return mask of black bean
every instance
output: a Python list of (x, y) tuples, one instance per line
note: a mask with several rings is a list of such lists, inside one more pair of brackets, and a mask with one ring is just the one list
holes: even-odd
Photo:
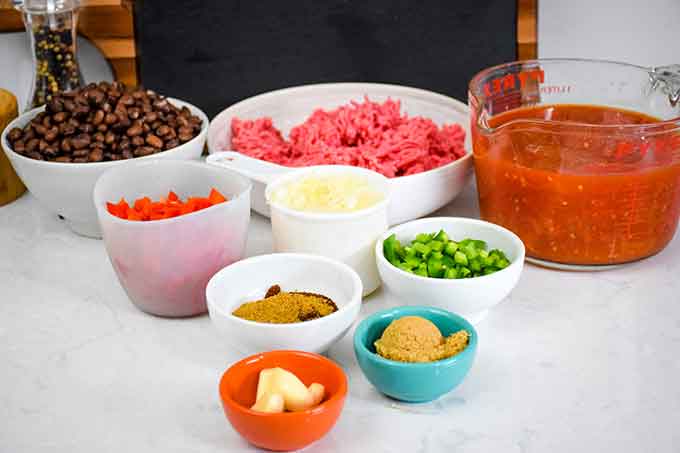
[(85, 134), (79, 134), (71, 139), (71, 143), (73, 147), (77, 149), (80, 148), (84, 148), (88, 146), (91, 142), (91, 139), (89, 135)]
[(152, 134), (148, 134), (146, 138), (146, 143), (154, 147), (155, 148), (161, 149), (163, 146), (163, 141), (158, 137)]
[(105, 115), (104, 122), (105, 124), (110, 125), (111, 125), (117, 122), (118, 121), (118, 117), (114, 114), (112, 113), (108, 113)]
[(67, 136), (74, 134), (76, 130), (76, 127), (70, 123), (66, 122), (64, 122), (59, 125), (59, 131), (62, 135)]
[(47, 157), (56, 157), (59, 153), (59, 149), (53, 146), (48, 146), (43, 152), (43, 154)]
[(103, 160), (103, 152), (101, 148), (94, 148), (88, 155), (88, 161), (93, 162), (99, 162)]
[(20, 154), (24, 154), (26, 151), (26, 144), (21, 140), (15, 140), (12, 145), (14, 151)]
[(131, 121), (127, 118), (122, 118), (124, 119), (119, 120), (119, 122), (114, 125), (114, 127), (118, 127), (118, 129), (126, 129), (131, 125)]
[(51, 142), (55, 140), (58, 136), (59, 132), (59, 128), (57, 126), (53, 126), (45, 133), (44, 137), (46, 141)]
[(128, 114), (129, 118), (134, 120), (139, 118), (141, 116), (141, 112), (140, 108), (136, 107), (131, 107), (133, 108), (128, 109)]
[(140, 146), (135, 149), (133, 153), (135, 157), (141, 157), (149, 155), (154, 154), (155, 151), (153, 147), (145, 146)]
[(92, 124), (87, 123), (83, 123), (78, 126), (78, 130), (84, 133), (85, 133), (89, 134), (93, 132), (95, 128), (94, 127)]
[(171, 139), (165, 142), (165, 144), (164, 149), (166, 150), (179, 146), (180, 143), (178, 139), (174, 138)]
[(156, 121), (158, 118), (158, 114), (155, 112), (149, 112), (144, 115), (144, 121), (148, 123), (152, 123)]
[(58, 123), (62, 123), (64, 121), (69, 117), (69, 113), (67, 112), (61, 111), (53, 115), (53, 118), (54, 122)]
[(95, 88), (87, 92), (88, 96), (88, 100), (90, 101), (91, 105), (96, 106), (100, 105), (104, 100), (106, 96), (105, 95), (101, 90)]
[(127, 129), (126, 134), (131, 137), (137, 136), (142, 134), (143, 130), (141, 126), (137, 124), (134, 124), (134, 125)]
[(41, 124), (37, 125), (34, 125), (33, 128), (38, 135), (40, 136), (44, 136), (47, 131), (47, 128)]
[(133, 97), (126, 93), (127, 94), (124, 94), (120, 97), (119, 102), (120, 103), (126, 106), (130, 106), (134, 104), (134, 100)]
[(49, 112), (54, 113), (58, 113), (63, 111), (64, 107), (64, 103), (62, 99), (57, 97), (55, 97), (48, 101), (46, 108)]
[(20, 139), (23, 135), (23, 133), (22, 129), (18, 128), (14, 128), (8, 133), (7, 137), (11, 143), (12, 142), (13, 142)]
[(167, 135), (169, 132), (170, 128), (166, 125), (160, 125), (156, 130), (156, 134), (162, 137)]
[(187, 133), (180, 133), (179, 132), (178, 137), (181, 142), (186, 142), (192, 139), (193, 137), (193, 135), (189, 132), (185, 132)]
[(34, 138), (29, 140), (26, 144), (26, 149), (27, 153), (35, 152), (38, 148), (40, 141), (38, 138)]
[(99, 125), (104, 120), (106, 113), (102, 110), (97, 110), (94, 115), (92, 120), (92, 124), (95, 125)]

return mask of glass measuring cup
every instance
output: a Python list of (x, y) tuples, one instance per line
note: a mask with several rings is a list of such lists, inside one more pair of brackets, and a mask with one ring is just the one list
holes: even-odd
[[(472, 139), (481, 217), (512, 230), (525, 242), (528, 260), (559, 267), (595, 268), (637, 260), (660, 252), (674, 236), (680, 212), (680, 65), (651, 68), (607, 61), (568, 59), (545, 59), (510, 63), (483, 70), (470, 81), (469, 90)], [(592, 114), (569, 117), (559, 113), (561, 109), (584, 112), (587, 106), (601, 106), (590, 109)]]

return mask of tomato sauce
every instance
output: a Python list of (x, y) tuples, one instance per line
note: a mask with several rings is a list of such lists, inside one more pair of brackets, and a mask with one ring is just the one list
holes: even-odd
[[(648, 126), (659, 123), (658, 119), (637, 112), (601, 106), (558, 104), (516, 109), (493, 116), (488, 122), (490, 128), (504, 127), (490, 132), (482, 131), (474, 124), (472, 132), (478, 192), (482, 218), (510, 229), (524, 241), (529, 256), (558, 263), (592, 265), (623, 263), (653, 255), (665, 247), (675, 233), (680, 212), (680, 135), (669, 126), (659, 125), (652, 132)], [(598, 127), (592, 125), (641, 125), (637, 128)], [(548, 122), (512, 121), (528, 119), (553, 120)]]

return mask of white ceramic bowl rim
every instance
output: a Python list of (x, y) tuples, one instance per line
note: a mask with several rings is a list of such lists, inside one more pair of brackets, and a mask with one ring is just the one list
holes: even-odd
[[(404, 311), (424, 309), (432, 313), (436, 313), (451, 319), (455, 319), (469, 334), (469, 342), (465, 349), (450, 357), (430, 362), (402, 362), (384, 358), (377, 353), (369, 350), (363, 341), (357, 341), (358, 346), (366, 353), (369, 360), (397, 368), (412, 368), (419, 369), (446, 366), (450, 366), (461, 360), (463, 355), (468, 355), (472, 349), (476, 348), (478, 344), (478, 333), (472, 324), (460, 315), (444, 309), (436, 307), (422, 306), (399, 306), (379, 311), (365, 318), (360, 324), (366, 323), (370, 326), (376, 322), (381, 318), (389, 318), (393, 320), (399, 319)], [(405, 314), (402, 316), (409, 316), (409, 314)]]
[(158, 158), (158, 154), (171, 153), (179, 148), (201, 139), (207, 133), (209, 126), (209, 120), (206, 114), (201, 110), (192, 104), (175, 98), (167, 97), (167, 100), (179, 107), (185, 106), (189, 109), (202, 120), (201, 130), (195, 137), (188, 141), (168, 150), (165, 150), (160, 153), (129, 159), (115, 161), (97, 162), (72, 163), (64, 162), (55, 162), (33, 159), (22, 155), (14, 151), (10, 145), (6, 137), (10, 130), (16, 127), (21, 123), (27, 124), (26, 118), (33, 119), (37, 114), (45, 109), (45, 105), (35, 108), (23, 113), (8, 124), (2, 132), (0, 142), (6, 152), (10, 152), (19, 159), (32, 162), (36, 165), (58, 165), (62, 168), (77, 168), (85, 166), (88, 168), (112, 167), (116, 165), (125, 162), (147, 160)]
[(337, 260), (318, 255), (302, 253), (271, 253), (247, 258), (231, 264), (217, 272), (209, 281), (206, 288), (206, 293), (211, 292), (211, 288), (215, 285), (214, 281), (221, 278), (221, 274), (227, 273), (234, 267), (249, 264), (256, 264), (261, 262), (265, 262), (273, 257), (279, 258), (302, 259), (309, 261), (310, 263), (317, 262), (317, 264), (329, 265), (350, 276), (352, 283), (352, 295), (348, 304), (342, 306), (338, 306), (338, 310), (328, 315), (316, 319), (295, 323), (266, 323), (248, 320), (233, 315), (231, 311), (226, 310), (219, 306), (208, 297), (206, 298), (209, 306), (219, 313), (238, 323), (248, 326), (257, 326), (270, 331), (277, 330), (287, 330), (302, 329), (308, 326), (325, 322), (338, 316), (344, 311), (362, 303), (362, 286), (360, 277), (351, 267)]
[[(458, 104), (467, 108), (467, 105), (460, 101), (451, 97), (435, 92), (412, 87), (392, 84), (374, 83), (356, 83), (339, 82), (335, 83), (325, 83), (294, 86), (263, 93), (243, 100), (231, 105), (225, 110), (234, 109), (244, 103), (268, 98), (283, 95), (289, 92), (296, 94), (306, 91), (312, 91), (320, 88), (329, 87), (350, 87), (353, 85), (369, 85), (378, 88), (395, 90), (407, 94), (425, 96), (433, 100), (449, 104)], [(471, 159), (473, 155), (472, 150), (464, 148), (465, 154), (457, 159), (444, 165), (423, 172), (387, 179), (415, 179), (422, 176), (442, 172), (451, 167), (461, 164), (468, 159)], [(209, 152), (230, 151), (226, 149), (213, 150), (208, 140)], [(222, 111), (212, 119), (211, 124), (220, 118), (225, 111)], [(395, 99), (399, 96), (395, 94)], [(294, 169), (298, 167), (288, 167)]]
[[(344, 165), (317, 165), (306, 167), (298, 168), (278, 176), (275, 180), (268, 184), (265, 190), (265, 197), (268, 204), (286, 214), (295, 217), (307, 220), (329, 221), (340, 220), (347, 220), (367, 216), (375, 212), (386, 208), (390, 201), (391, 193), (389, 179), (382, 174), (366, 168)], [(301, 177), (309, 173), (320, 172), (326, 172), (341, 173), (346, 172), (365, 175), (371, 178), (382, 180), (382, 187), (376, 187), (373, 182), (368, 183), (382, 193), (384, 197), (381, 201), (364, 209), (348, 212), (313, 212), (296, 210), (270, 200), (272, 191), (282, 184)]]
[[(511, 231), (499, 225), (481, 220), (477, 219), (461, 217), (429, 217), (403, 223), (388, 230), (382, 235), (376, 243), (375, 252), (378, 259), (395, 271), (402, 277), (419, 282), (426, 281), (436, 285), (468, 285), (491, 278), (522, 265), (525, 257), (525, 246), (519, 237)], [(383, 252), (383, 241), (392, 234), (396, 234), (417, 224), (425, 226), (429, 224), (440, 225), (439, 230), (442, 229), (441, 225), (452, 223), (454, 222), (466, 223), (471, 224), (489, 226), (501, 235), (508, 237), (513, 241), (517, 251), (517, 258), (512, 261), (509, 266), (491, 274), (471, 278), (453, 279), (426, 277), (407, 272), (395, 266), (386, 259)]]
[[(106, 207), (106, 203), (109, 202), (116, 204), (119, 200), (99, 200), (97, 195), (100, 182), (117, 177), (119, 172), (125, 172), (131, 167), (174, 166), (191, 166), (203, 168), (207, 168), (211, 171), (214, 168), (204, 163), (186, 160), (158, 160), (147, 160), (140, 162), (129, 162), (107, 171), (98, 178), (93, 192), (95, 208), (102, 210), (105, 216), (115, 222), (121, 224), (130, 224), (149, 225), (170, 224), (182, 221), (187, 218), (194, 217), (236, 201), (250, 192), (252, 188), (252, 183), (249, 179), (234, 171), (226, 169), (217, 169), (221, 174), (228, 173), (230, 177), (239, 180), (244, 185), (244, 189), (227, 200), (226, 202), (215, 205), (193, 212), (166, 219), (151, 220), (145, 221), (134, 221), (118, 217), (110, 213)], [(134, 203), (134, 200), (126, 200), (130, 203)]]

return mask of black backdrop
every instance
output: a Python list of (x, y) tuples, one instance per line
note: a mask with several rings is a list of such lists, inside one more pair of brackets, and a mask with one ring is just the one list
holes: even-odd
[(354, 81), (395, 83), (433, 90), (466, 101), (467, 82), (475, 72), (488, 66), (516, 59), (516, 2), (512, 0), (428, 0), (418, 1), (396, 0), (248, 0), (138, 0), (135, 5), (136, 29), (141, 83), (156, 91), (189, 101), (199, 106), (211, 117), (229, 105), (247, 97), (278, 88), (318, 82)]

